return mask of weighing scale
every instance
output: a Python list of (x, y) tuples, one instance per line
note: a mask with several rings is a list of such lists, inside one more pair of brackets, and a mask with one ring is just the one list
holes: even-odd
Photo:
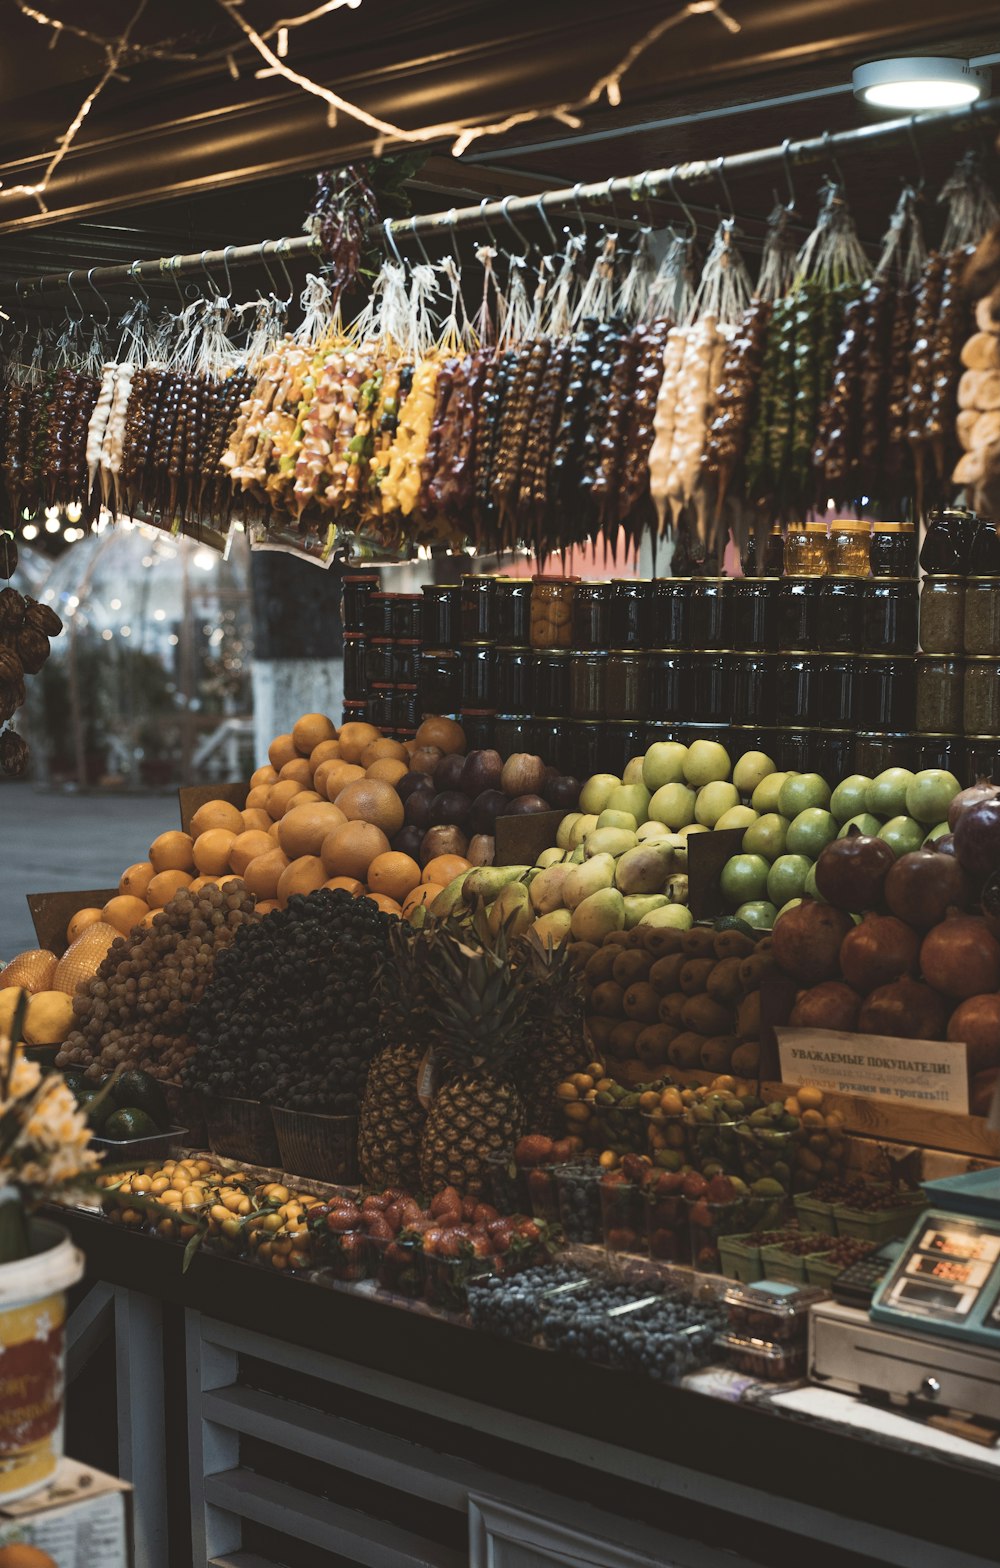
[(964, 1412), (1000, 1425), (1000, 1168), (924, 1184), (932, 1207), (922, 1211), (875, 1294), (869, 1314), (836, 1302), (820, 1303), (810, 1314), (810, 1375), (814, 1381), (855, 1393), (880, 1396), (900, 1405)]

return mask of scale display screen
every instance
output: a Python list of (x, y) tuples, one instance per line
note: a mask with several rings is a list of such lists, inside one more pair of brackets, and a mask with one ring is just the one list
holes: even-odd
[(918, 1320), (928, 1332), (940, 1331), (1000, 1344), (1000, 1228), (997, 1224), (949, 1213), (930, 1212), (920, 1218), (891, 1273), (882, 1284), (873, 1303), (872, 1316), (890, 1321)]

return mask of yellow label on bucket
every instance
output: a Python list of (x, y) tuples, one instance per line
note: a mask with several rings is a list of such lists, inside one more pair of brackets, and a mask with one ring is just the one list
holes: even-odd
[(65, 1298), (61, 1292), (32, 1303), (0, 1310), (0, 1499), (28, 1488), (54, 1474), (61, 1443), (55, 1442), (62, 1420)]

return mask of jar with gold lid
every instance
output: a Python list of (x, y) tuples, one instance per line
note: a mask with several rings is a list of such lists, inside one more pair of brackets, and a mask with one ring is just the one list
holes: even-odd
[(607, 657), (605, 695), (606, 710), (609, 718), (620, 720), (632, 720), (646, 718), (648, 695), (647, 655), (641, 648), (610, 649)]
[(975, 656), (1000, 656), (1000, 576), (971, 576), (966, 580), (963, 623), (963, 640), (965, 654)]
[(869, 549), (869, 557), (872, 574), (877, 577), (914, 577), (917, 573), (917, 544), (915, 528), (913, 522), (899, 522), (877, 521), (873, 525)]
[(830, 542), (825, 522), (814, 520), (789, 526), (785, 540), (784, 559), (786, 575), (794, 577), (822, 577), (830, 570)]
[(841, 519), (832, 523), (830, 531), (829, 570), (832, 574), (843, 577), (865, 578), (869, 573), (869, 552), (871, 533), (869, 521), (860, 519)]

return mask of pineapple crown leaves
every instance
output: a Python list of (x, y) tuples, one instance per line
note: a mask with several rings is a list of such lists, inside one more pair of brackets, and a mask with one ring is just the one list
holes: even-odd
[(428, 962), (440, 937), (440, 925), (431, 922), (418, 929), (406, 921), (399, 921), (390, 926), (386, 951), (376, 977), (374, 991), (381, 1029), (388, 1041), (429, 1042), (429, 1028), (433, 998), (427, 987)]
[(506, 929), (490, 933), (484, 906), (479, 904), (473, 912), (472, 931), (445, 921), (440, 929), (440, 940), (426, 968), (425, 980), (434, 995), (433, 1042), (454, 1071), (481, 1067), (499, 1072), (522, 1048), (534, 1024), (529, 992), (521, 971), (510, 962)]

